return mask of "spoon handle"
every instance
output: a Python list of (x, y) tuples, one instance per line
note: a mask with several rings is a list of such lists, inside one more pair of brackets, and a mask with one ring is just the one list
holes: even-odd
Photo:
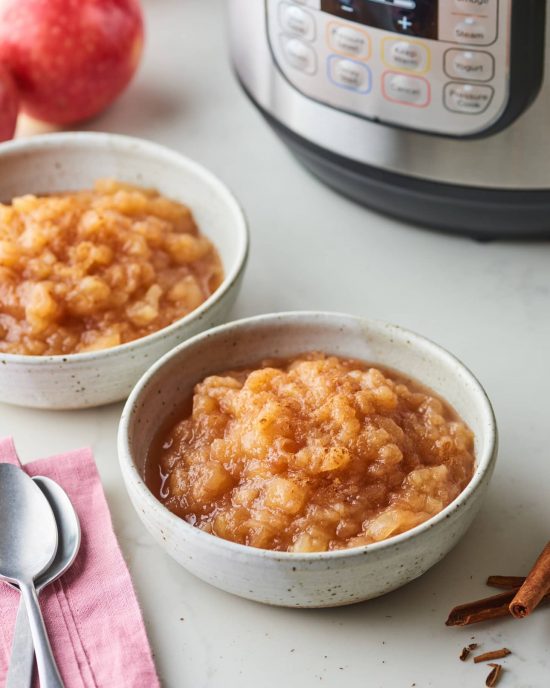
[(21, 597), (16, 620), (10, 660), (5, 688), (31, 688), (34, 663), (34, 648), (24, 601)]
[(55, 662), (39, 605), (37, 594), (34, 585), (31, 583), (20, 581), (19, 583), (22, 596), (26, 609), (36, 656), (40, 683), (41, 688), (64, 688), (64, 686)]

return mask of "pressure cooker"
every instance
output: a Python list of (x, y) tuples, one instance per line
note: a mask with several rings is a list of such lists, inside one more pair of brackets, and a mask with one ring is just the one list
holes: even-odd
[(294, 153), (314, 174), (336, 190), (365, 205), (408, 222), (482, 238), (502, 236), (528, 237), (550, 235), (550, 83), (546, 62), (550, 57), (550, 32), (546, 24), (546, 0), (228, 0), (232, 59), (235, 70), (246, 93)]

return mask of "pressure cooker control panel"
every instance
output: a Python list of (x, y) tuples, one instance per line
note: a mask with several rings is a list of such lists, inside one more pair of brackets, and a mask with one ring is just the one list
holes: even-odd
[(511, 0), (266, 0), (268, 33), (274, 58), (289, 82), (305, 95), (333, 107), (367, 118), (412, 129), (459, 137), (473, 135), (489, 129), (505, 111), (510, 97), (510, 62)]

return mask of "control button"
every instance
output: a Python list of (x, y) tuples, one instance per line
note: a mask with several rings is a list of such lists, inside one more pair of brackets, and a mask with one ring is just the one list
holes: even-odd
[(482, 15), (486, 15), (495, 9), (498, 0), (454, 0), (454, 6), (458, 11), (470, 14)]
[(451, 49), (446, 52), (445, 57), (445, 73), (452, 78), (466, 79), (473, 81), (488, 81), (493, 78), (495, 70), (495, 63), (494, 58), (490, 53), (481, 51), (464, 51), (456, 49)]
[(392, 72), (386, 72), (383, 76), (383, 92), (386, 99), (397, 103), (419, 107), (426, 107), (430, 101), (430, 86), (427, 80), (420, 77), (411, 76)]
[(330, 49), (335, 52), (366, 60), (370, 58), (371, 50), (371, 43), (369, 35), (364, 31), (352, 28), (346, 25), (332, 22), (328, 26), (328, 41)]
[(328, 58), (328, 73), (330, 80), (338, 86), (366, 94), (371, 91), (372, 81), (372, 77), (370, 69), (364, 64), (350, 59), (337, 57), (333, 55)]
[(317, 69), (317, 59), (316, 54), (311, 46), (296, 38), (283, 35), (281, 37), (283, 53), (289, 65), (303, 72), (311, 75), (315, 73)]
[(279, 17), (281, 26), (286, 32), (294, 34), (306, 40), (311, 41), (315, 39), (315, 22), (314, 18), (311, 14), (300, 7), (285, 2), (280, 5), (279, 12)]
[(450, 83), (445, 86), (444, 97), (445, 106), (450, 110), (454, 112), (466, 114), (482, 114), (489, 106), (494, 94), (494, 89), (490, 86), (459, 83)]
[(430, 54), (427, 48), (421, 43), (399, 39), (385, 38), (382, 45), (383, 57), (384, 62), (389, 66), (397, 68), (404, 71), (410, 71), (423, 73), (429, 70), (430, 64)]
[(401, 17), (397, 22), (397, 24), (401, 27), (403, 31), (406, 31), (412, 27), (413, 23), (405, 16)]
[(488, 33), (486, 23), (481, 19), (477, 19), (474, 17), (468, 17), (461, 21), (455, 25), (453, 32), (455, 40), (458, 42), (472, 44), (486, 44), (492, 41), (492, 37), (488, 39)]

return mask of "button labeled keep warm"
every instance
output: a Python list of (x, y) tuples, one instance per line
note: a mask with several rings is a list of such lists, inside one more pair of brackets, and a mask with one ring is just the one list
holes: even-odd
[(486, 111), (490, 104), (494, 94), (494, 90), (491, 86), (483, 85), (456, 83), (452, 82), (445, 86), (444, 97), (445, 106), (451, 111), (464, 114), (480, 114)]
[(382, 43), (382, 57), (386, 65), (405, 71), (420, 73), (424, 73), (428, 71), (430, 67), (430, 54), (428, 48), (420, 42), (390, 38), (385, 38)]
[(365, 94), (370, 92), (372, 85), (372, 79), (371, 70), (363, 63), (334, 55), (329, 57), (327, 65), (329, 78), (335, 85)]
[(425, 79), (418, 77), (392, 72), (385, 72), (383, 76), (383, 94), (386, 99), (396, 103), (418, 107), (425, 107), (429, 104), (431, 96), (429, 82)]

